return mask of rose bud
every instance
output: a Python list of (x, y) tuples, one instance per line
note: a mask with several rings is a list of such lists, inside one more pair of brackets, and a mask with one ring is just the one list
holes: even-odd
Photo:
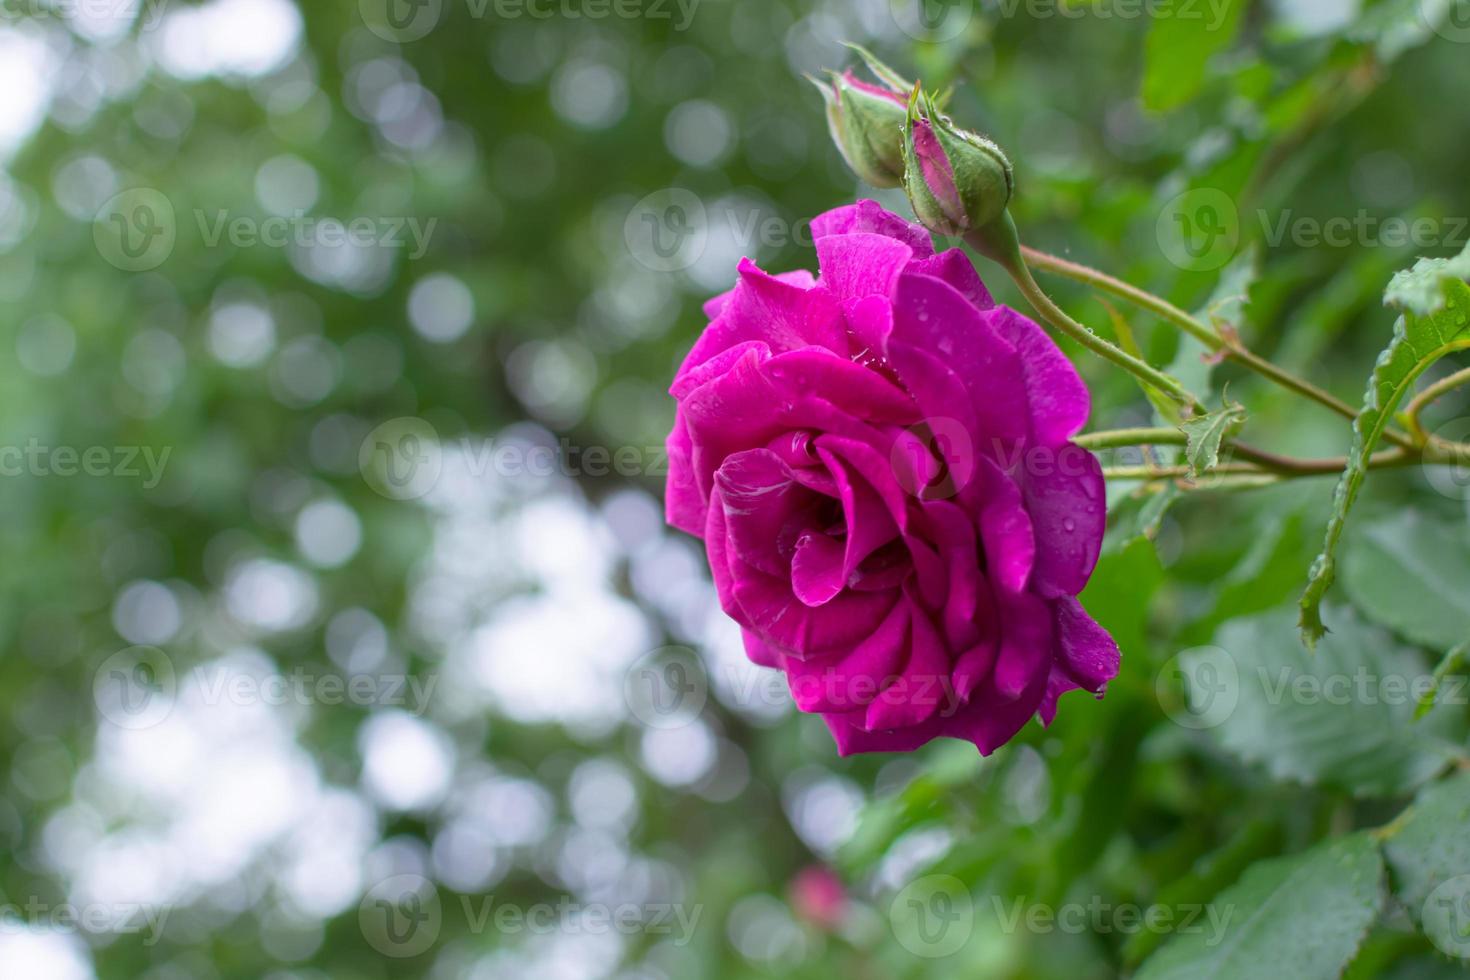
[[(829, 72), (829, 84), (812, 78), (826, 102), (829, 127), (833, 139), (847, 164), (865, 182), (875, 187), (887, 188), (901, 186), (904, 171), (903, 132), (907, 109), (905, 91), (862, 81), (849, 70), (840, 74)], [(890, 86), (899, 78), (875, 60), (869, 60), (874, 72)]]
[(907, 109), (903, 147), (905, 163), (904, 186), (919, 222), (935, 233), (955, 237), (989, 224), (1005, 213), (1013, 188), (1013, 173), (1009, 161), (997, 145), (981, 136), (958, 128), (937, 109), (932, 99), (915, 88)]
[(812, 865), (804, 868), (793, 878), (789, 887), (790, 902), (797, 917), (829, 932), (835, 932), (841, 925), (848, 910), (848, 901), (846, 891), (841, 879), (830, 869), (822, 865)]

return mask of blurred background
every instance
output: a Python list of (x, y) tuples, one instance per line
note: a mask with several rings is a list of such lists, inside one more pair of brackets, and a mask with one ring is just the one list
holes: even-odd
[[(746, 664), (735, 627), (718, 612), (699, 543), (663, 527), (661, 496), (671, 374), (746, 254), (773, 271), (813, 266), (809, 217), (864, 195), (830, 144), (818, 94), (800, 75), (851, 62), (840, 39), (865, 42), (907, 75), (958, 87), (951, 111), (1007, 148), (1018, 167), (1017, 217), (1031, 244), (1096, 263), (1193, 309), (1223, 303), (1254, 344), (1354, 403), (1392, 324), (1379, 295), (1394, 269), (1465, 244), (1470, 17), (1450, 0), (1199, 0), (1203, 31), (1128, 0), (820, 0), (361, 0), (0, 0), (0, 580), (0, 977), (32, 980), (273, 978), (1104, 977), (1124, 972), (1162, 939), (1101, 914), (1044, 931), (1009, 918), (1014, 907), (1141, 907), (1226, 841), (1259, 855), (1290, 847), (1343, 805), (1341, 793), (1261, 784), (1172, 714), (1160, 668), (1227, 618), (1279, 604), (1301, 586), (1331, 485), (1318, 482), (1147, 509), (1117, 486), (1114, 538), (1087, 604), (1125, 644), (1125, 673), (1105, 702), (1068, 698), (1058, 721), (983, 761), (964, 743), (840, 761), (820, 719), (796, 715), (781, 680)], [(1347, 426), (1235, 380), (1281, 450), (1342, 451)], [(1141, 317), (1129, 327), (1081, 290), (1052, 282), (1068, 309), (1106, 333), (1126, 330), (1160, 364), (1179, 354), (1174, 333)], [(1147, 424), (1150, 410), (1129, 380), (1080, 360), (1096, 390), (1095, 426)], [(1196, 191), (1223, 195), (1221, 247), (1180, 249), (1173, 217)], [(1419, 493), (1448, 521), (1467, 520), (1462, 484), (1436, 492), (1414, 471), (1377, 481), (1370, 509)], [(1429, 219), (1429, 242), (1389, 241), (1381, 221)], [(1340, 245), (1299, 234), (1334, 217), (1355, 222)], [(911, 902), (939, 915), (940, 933), (903, 918)], [(1412, 946), (1393, 969), (1428, 970)]]

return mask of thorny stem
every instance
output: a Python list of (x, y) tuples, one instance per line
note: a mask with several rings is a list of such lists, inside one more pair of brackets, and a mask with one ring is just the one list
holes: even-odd
[[(1270, 362), (1246, 348), (1233, 331), (1220, 331), (1157, 296), (1092, 268), (1022, 246), (1008, 213), (1003, 220), (965, 236), (971, 245), (1004, 268), (1039, 314), (1060, 332), (1127, 371), (1180, 404), (1188, 414), (1202, 414), (1207, 410), (1179, 380), (1104, 340), (1057, 306), (1035, 281), (1028, 264), (1089, 284), (1148, 309), (1202, 342), (1209, 351), (1233, 359), (1283, 387), (1316, 402), (1346, 418), (1356, 420), (1358, 411), (1328, 392)], [(1383, 437), (1396, 447), (1374, 455), (1365, 465), (1370, 469), (1424, 465), (1470, 465), (1470, 445), (1425, 437), (1416, 420), (1424, 405), (1455, 387), (1470, 382), (1470, 368), (1432, 385), (1409, 405), (1406, 414), (1414, 434), (1410, 435), (1388, 428)], [(1272, 453), (1233, 439), (1226, 442), (1226, 449), (1242, 462), (1229, 462), (1213, 467), (1210, 474), (1239, 481), (1240, 486), (1260, 486), (1280, 479), (1341, 474), (1350, 462), (1347, 457), (1304, 459)], [(1188, 439), (1181, 430), (1169, 428), (1136, 428), (1079, 436), (1078, 444), (1091, 449), (1139, 445), (1184, 445)], [(1149, 466), (1103, 468), (1105, 476), (1121, 479), (1187, 479), (1194, 473), (1189, 466)]]
[[(1348, 464), (1347, 457), (1308, 459), (1279, 455), (1233, 440), (1225, 443), (1225, 451), (1241, 461), (1222, 463), (1211, 469), (1205, 480), (1213, 479), (1216, 475), (1269, 478), (1256, 483), (1240, 481), (1241, 486), (1263, 485), (1285, 479), (1340, 474)], [(1470, 465), (1470, 451), (1461, 445), (1436, 441), (1419, 448), (1407, 449), (1399, 446), (1376, 454), (1366, 463), (1369, 469), (1401, 468), (1416, 465)], [(1076, 437), (1075, 442), (1083, 448), (1096, 449), (1154, 445), (1182, 445), (1188, 441), (1181, 430), (1170, 428), (1129, 428), (1091, 433)], [(1116, 479), (1159, 480), (1190, 478), (1193, 471), (1184, 464), (1104, 467), (1104, 476)]]
[[(1197, 339), (1213, 353), (1220, 353), (1281, 386), (1307, 398), (1350, 420), (1359, 413), (1350, 405), (1323, 389), (1252, 352), (1236, 337), (1223, 335), (1219, 331), (1164, 299), (1093, 268), (1022, 245), (1021, 253), (1029, 265), (1093, 286), (1154, 313)], [(1385, 439), (1407, 448), (1414, 444), (1410, 438), (1394, 430), (1385, 431)]]

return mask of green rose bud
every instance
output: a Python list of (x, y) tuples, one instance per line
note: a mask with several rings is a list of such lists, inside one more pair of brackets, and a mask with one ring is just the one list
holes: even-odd
[(986, 226), (1005, 214), (1013, 189), (1012, 166), (998, 146), (981, 136), (958, 128), (937, 109), (933, 101), (915, 88), (906, 111), (903, 148), (905, 164), (904, 185), (919, 222), (938, 234), (955, 237)]
[(829, 72), (828, 82), (812, 78), (826, 102), (829, 127), (832, 137), (847, 164), (863, 181), (877, 188), (897, 187), (902, 184), (904, 170), (903, 131), (907, 114), (907, 82), (863, 49), (854, 47), (883, 84), (874, 84), (858, 79), (850, 69), (840, 74)]

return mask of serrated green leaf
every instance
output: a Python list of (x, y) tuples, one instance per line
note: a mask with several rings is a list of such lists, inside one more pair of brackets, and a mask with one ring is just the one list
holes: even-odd
[(1225, 0), (1220, 4), (1196, 9), (1192, 12), (1181, 2), (1157, 13), (1153, 20), (1146, 40), (1145, 69), (1142, 85), (1143, 100), (1148, 109), (1158, 112), (1171, 110), (1190, 102), (1201, 90), (1211, 56), (1230, 46), (1236, 35), (1247, 0)]
[(1186, 652), (1179, 658), (1197, 728), (1212, 725), (1211, 732), (1225, 749), (1246, 763), (1262, 766), (1276, 780), (1337, 787), (1359, 796), (1390, 796), (1409, 792), (1441, 771), (1458, 752), (1454, 743), (1464, 734), (1460, 714), (1440, 708), (1419, 725), (1412, 724), (1417, 695), (1427, 682), (1427, 668), (1416, 653), (1397, 645), (1387, 633), (1363, 622), (1344, 608), (1338, 629), (1311, 656), (1295, 641), (1288, 609), (1228, 622), (1215, 636), (1215, 645)]
[(1178, 426), (1187, 436), (1186, 457), (1192, 476), (1198, 478), (1218, 466), (1220, 447), (1225, 438), (1245, 420), (1245, 411), (1240, 405), (1228, 405), (1223, 408), (1188, 420)]
[(1447, 300), (1445, 287), (1448, 283), (1470, 281), (1470, 242), (1460, 255), (1453, 258), (1421, 258), (1411, 269), (1397, 272), (1385, 292), (1385, 305), (1422, 316), (1429, 316), (1444, 310)]
[[(1336, 548), (1367, 471), (1367, 464), (1398, 406), (1418, 378), (1432, 364), (1453, 351), (1470, 348), (1470, 286), (1456, 278), (1436, 278), (1446, 302), (1437, 312), (1424, 316), (1407, 307), (1395, 328), (1395, 337), (1376, 363), (1362, 409), (1353, 424), (1354, 437), (1346, 468), (1338, 483), (1322, 551), (1312, 566), (1309, 582), (1300, 602), (1300, 627), (1307, 644), (1312, 645), (1327, 631), (1320, 614), (1321, 603), (1336, 576)], [(1419, 286), (1423, 277), (1436, 275), (1421, 269), (1412, 283), (1402, 282), (1390, 292), (1392, 302), (1406, 304), (1422, 302)], [(1453, 260), (1443, 260), (1448, 268)]]
[(1196, 980), (1200, 978), (1336, 980), (1350, 961), (1378, 915), (1383, 901), (1383, 859), (1375, 842), (1365, 832), (1325, 842), (1301, 854), (1261, 862), (1248, 869), (1238, 883), (1216, 896), (1208, 906), (1217, 919), (1226, 921), (1222, 936), (1207, 927), (1178, 935), (1143, 965), (1135, 980)]
[(1406, 509), (1390, 517), (1361, 526), (1346, 540), (1343, 559), (1343, 584), (1359, 611), (1412, 641), (1442, 651), (1470, 638), (1470, 538), (1462, 526), (1446, 523)]
[[(1431, 929), (1443, 923), (1442, 909), (1426, 908), (1432, 897), (1443, 897), (1435, 891), (1447, 882), (1465, 876), (1470, 889), (1470, 773), (1461, 773), (1425, 788), (1402, 818), (1387, 830), (1383, 847), (1391, 873), (1393, 889), (1417, 926)], [(1454, 945), (1442, 948), (1456, 949), (1466, 944), (1465, 936), (1435, 936), (1439, 940), (1450, 940)], [(1454, 898), (1464, 894), (1466, 890), (1458, 890)]]

